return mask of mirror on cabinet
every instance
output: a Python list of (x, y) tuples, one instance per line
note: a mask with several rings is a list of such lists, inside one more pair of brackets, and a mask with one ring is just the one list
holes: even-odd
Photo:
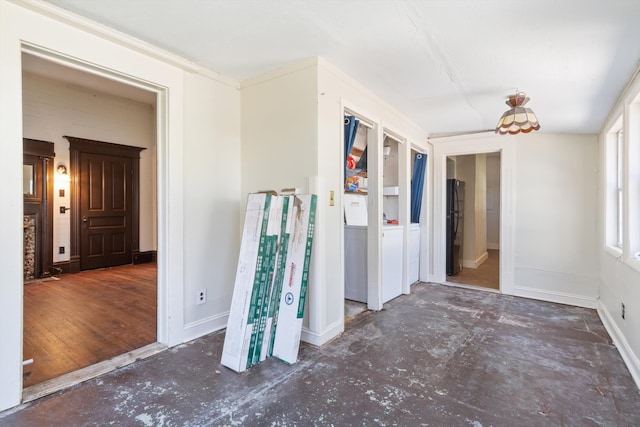
[(34, 166), (30, 164), (23, 164), (23, 194), (26, 195), (31, 196), (35, 195), (35, 185), (34, 170)]

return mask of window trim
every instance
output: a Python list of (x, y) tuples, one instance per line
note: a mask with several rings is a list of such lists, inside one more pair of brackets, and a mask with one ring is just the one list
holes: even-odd
[(626, 181), (626, 191), (625, 195), (626, 199), (626, 211), (627, 217), (626, 228), (627, 232), (626, 239), (626, 256), (625, 262), (634, 269), (640, 272), (640, 256), (637, 257), (633, 255), (640, 252), (640, 93), (626, 107), (624, 111), (625, 120), (626, 150)]
[(624, 180), (625, 171), (624, 164), (625, 157), (624, 140), (624, 129), (620, 129), (616, 134), (615, 151), (615, 164), (616, 184), (615, 189), (616, 195), (615, 199), (616, 221), (615, 219), (616, 231), (615, 246), (623, 250), (624, 246), (624, 233), (625, 229), (624, 225), (625, 201), (625, 196), (624, 191), (626, 186)]
[[(604, 235), (605, 251), (617, 258), (623, 256), (624, 242), (624, 210), (619, 208), (621, 204), (624, 209), (624, 182), (623, 183), (624, 174), (620, 167), (620, 163), (624, 164), (619, 155), (621, 154), (624, 161), (624, 152), (619, 153), (619, 146), (624, 145), (623, 118), (623, 114), (621, 114), (611, 127), (605, 134), (604, 144), (605, 178), (605, 187), (604, 196), (605, 208)], [(619, 238), (622, 232), (622, 239)], [(620, 140), (622, 135), (622, 144)]]

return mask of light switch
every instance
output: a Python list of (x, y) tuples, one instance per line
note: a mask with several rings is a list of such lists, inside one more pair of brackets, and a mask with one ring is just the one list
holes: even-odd
[(331, 190), (329, 196), (329, 206), (334, 206), (335, 202), (334, 197), (334, 192), (335, 191)]

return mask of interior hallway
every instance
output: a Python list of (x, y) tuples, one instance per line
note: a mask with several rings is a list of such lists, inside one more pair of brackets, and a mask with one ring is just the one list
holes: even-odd
[(455, 283), (476, 286), (498, 290), (500, 289), (499, 278), (499, 250), (492, 250), (488, 250), (488, 259), (476, 269), (470, 268), (463, 268), (459, 273), (454, 276), (448, 276), (446, 281)]
[(0, 414), (0, 425), (22, 426), (133, 425), (173, 425), (188, 426), (223, 425), (358, 425), (449, 426), (453, 425), (530, 426), (640, 425), (640, 395), (627, 369), (594, 310), (439, 285), (419, 283), (412, 287), (412, 294), (396, 298), (378, 312), (367, 311), (349, 322), (345, 334), (321, 348), (302, 344), (299, 363), (290, 366), (271, 358), (240, 375), (219, 365), (224, 332), (215, 333), (161, 353), (72, 388)]

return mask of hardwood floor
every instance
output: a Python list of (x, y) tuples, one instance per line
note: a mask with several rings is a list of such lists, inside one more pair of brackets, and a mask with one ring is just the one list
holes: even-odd
[(28, 387), (147, 345), (156, 342), (157, 270), (155, 262), (88, 271), (60, 276), (58, 280), (35, 281), (24, 286), (24, 339), (23, 356), (25, 360), (33, 359), (33, 363), (25, 366), (23, 370), (23, 387)]
[(463, 268), (462, 271), (454, 276), (447, 276), (447, 281), (460, 284), (471, 285), (498, 290), (500, 289), (499, 280), (499, 250), (491, 250), (488, 251), (488, 259), (476, 269), (468, 268)]

